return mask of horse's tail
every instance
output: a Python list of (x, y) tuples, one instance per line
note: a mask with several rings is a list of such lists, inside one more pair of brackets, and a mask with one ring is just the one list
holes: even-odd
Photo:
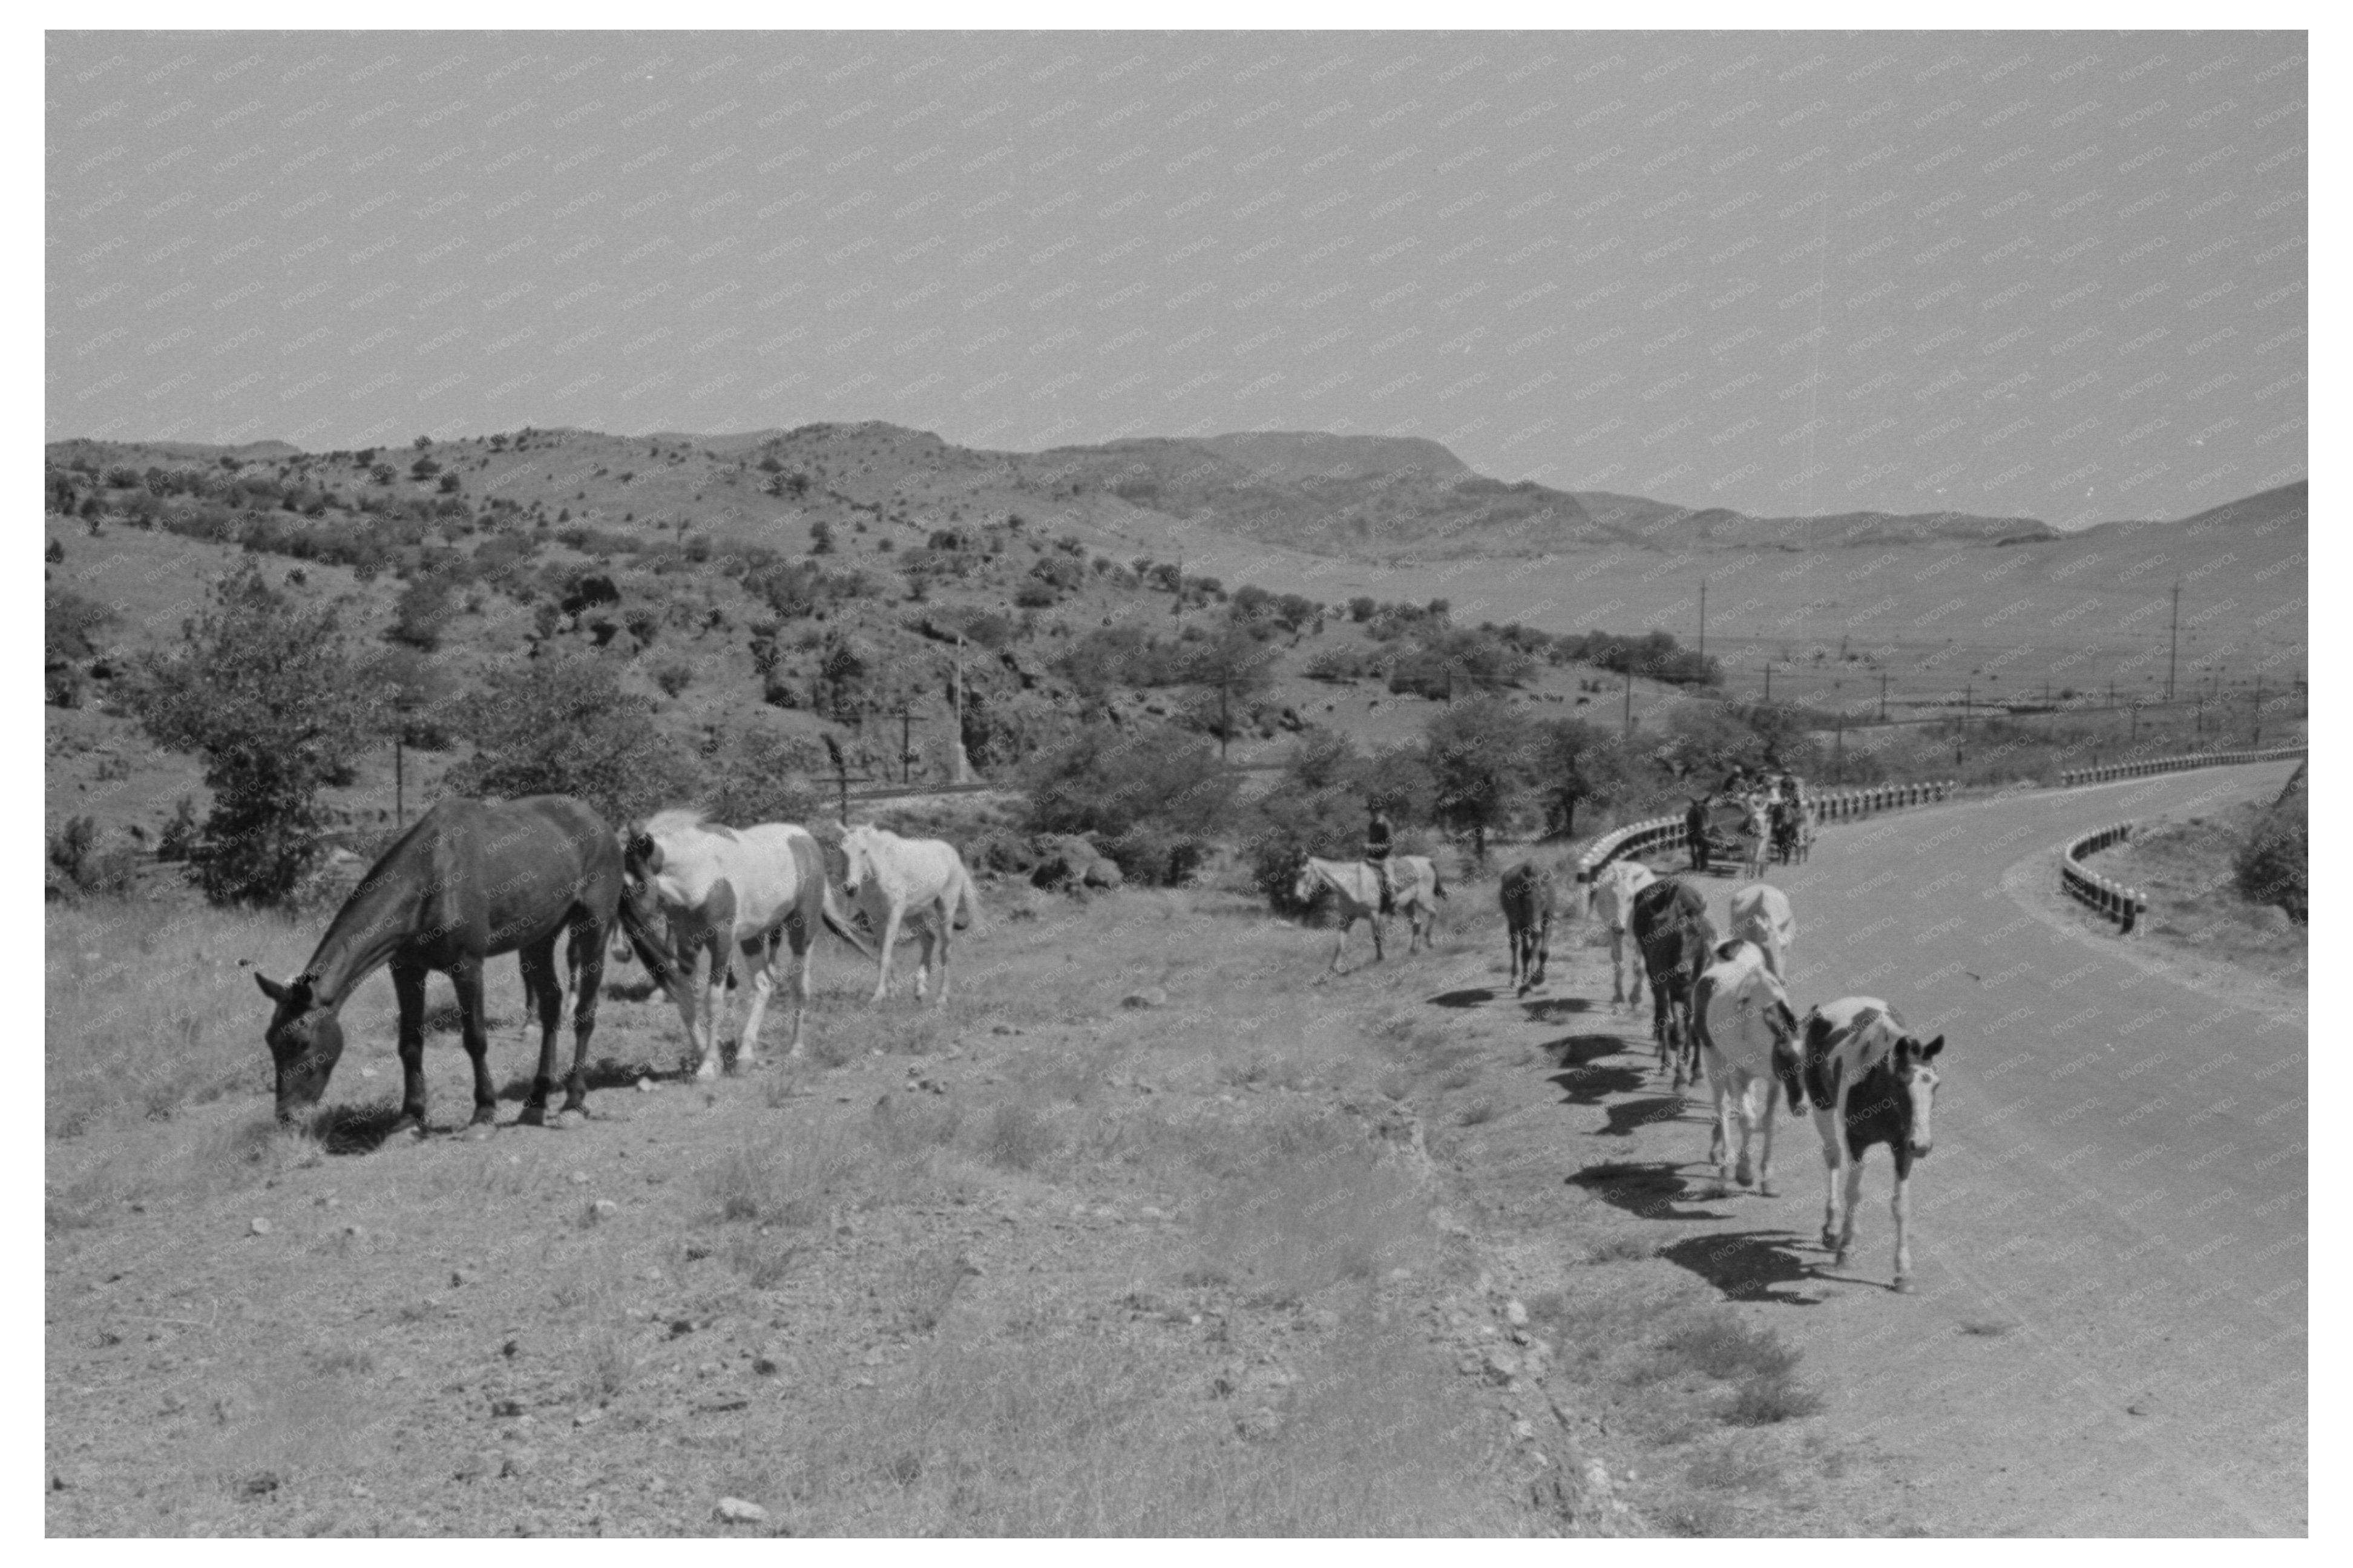
[(958, 858), (956, 869), (960, 886), (959, 907), (952, 924), (955, 930), (965, 930), (972, 926), (981, 911), (976, 887), (968, 870)]
[(803, 829), (793, 834), (789, 840), (799, 884), (798, 912), (806, 941), (813, 941), (819, 922), (871, 961), (876, 955), (873, 949), (861, 938), (839, 909), (827, 868), (823, 848), (815, 837)]
[(1433, 898), (1438, 899), (1445, 899), (1449, 897), (1448, 891), (1443, 882), (1441, 870), (1434, 858), (1430, 862), (1431, 869)]
[(820, 878), (819, 915), (823, 924), (838, 937), (871, 961), (877, 959), (876, 950), (856, 929), (840, 908), (829, 879)]

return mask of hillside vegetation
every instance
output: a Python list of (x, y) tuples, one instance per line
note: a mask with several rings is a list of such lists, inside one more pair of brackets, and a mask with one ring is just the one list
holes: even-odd
[[(2177, 569), (2232, 605), (2276, 601), (2262, 637), (2300, 648), (2304, 487), (2293, 485), (2178, 524), (2113, 523), (2067, 538), (2024, 521), (1958, 516), (1766, 519), (1482, 479), (1430, 440), (1289, 433), (1130, 440), (1032, 454), (979, 452), (881, 424), (702, 437), (533, 430), (350, 451), (71, 441), (49, 448), (47, 648), (53, 834), (76, 818), (154, 844), (206, 801), (189, 731), (153, 722), (155, 684), (215, 584), (244, 563), (259, 591), (348, 639), (373, 714), (318, 779), (322, 820), (388, 818), (397, 740), (402, 805), (415, 810), (442, 788), (579, 787), (619, 811), (686, 792), (741, 812), (807, 809), (840, 771), (861, 782), (944, 782), (966, 777), (1094, 788), (1071, 758), (1146, 753), (1311, 771), (1336, 742), (1367, 761), (1400, 747), (1424, 759), (1454, 704), (1493, 696), (1518, 716), (1480, 743), (1514, 743), (1512, 795), (1478, 824), (1408, 788), (1401, 797), (1426, 827), (1474, 832), (1591, 831), (1607, 815), (1671, 806), (1694, 778), (1746, 751), (1852, 783), (1884, 776), (2032, 776), (2063, 763), (2218, 743), (2253, 712), (2057, 715), (2006, 732), (1981, 713), (2027, 705), (2038, 668), (2055, 707), (2073, 709), (2124, 656), (2096, 641)], [(1764, 600), (1802, 598), (1781, 643), (1782, 689), (1806, 710), (1716, 701), (1728, 670), (1667, 631), (1689, 615), (1688, 576), (1715, 583), (1720, 647), (1742, 658)], [(1160, 826), (1129, 860), (1158, 880), (1213, 832), (1248, 861), (1266, 830), (1241, 819)], [(1857, 708), (1896, 676), (1895, 704), (1953, 724), (1830, 736), (1830, 708)], [(1994, 645), (1916, 639), (1988, 602)], [(1967, 734), (1951, 695), (1905, 690), (1921, 668), (1974, 689)], [(1805, 638), (1849, 599), (1873, 595), (1854, 635)], [(1600, 754), (1591, 790), (1552, 779), (1558, 754)], [(1867, 622), (1909, 613), (1908, 641), (1871, 641)], [(2189, 628), (2189, 666), (2222, 637), (2226, 622)], [(1033, 827), (1131, 837), (1075, 817)], [(625, 768), (596, 764), (597, 749), (637, 755)], [(67, 861), (105, 866), (94, 838)], [(2016, 636), (2042, 616), (2057, 643)], [(1575, 742), (1543, 739), (1585, 719)]]

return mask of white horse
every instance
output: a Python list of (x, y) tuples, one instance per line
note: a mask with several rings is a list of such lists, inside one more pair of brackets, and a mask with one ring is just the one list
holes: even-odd
[[(1639, 949), (1629, 949), (1627, 939), (1635, 895), (1658, 879), (1652, 871), (1637, 860), (1612, 860), (1597, 873), (1592, 885), (1591, 910), (1606, 929), (1609, 939), (1613, 986), (1612, 1005), (1631, 1005), (1639, 996), (1643, 978)], [(1622, 982), (1626, 955), (1630, 950), (1637, 968), (1630, 987)]]
[(735, 952), (754, 960), (751, 999), (736, 1048), (738, 1071), (756, 1065), (758, 1035), (775, 983), (779, 935), (790, 942), (794, 1016), (789, 1056), (802, 1055), (814, 944), (820, 922), (862, 952), (866, 950), (833, 901), (818, 842), (802, 826), (775, 823), (737, 830), (710, 822), (699, 812), (672, 808), (630, 826), (623, 833), (628, 899), (652, 905), (667, 921), (681, 973), (669, 985), (697, 1057), (697, 1078), (716, 1078), (728, 972)]
[[(1380, 913), (1380, 887), (1374, 868), (1361, 861), (1336, 861), (1307, 857), (1293, 884), (1293, 898), (1301, 904), (1311, 900), (1319, 887), (1328, 887), (1334, 891), (1341, 917), (1339, 938), (1328, 973), (1338, 973), (1349, 931), (1359, 918), (1370, 922), (1375, 948), (1375, 963), (1383, 960), (1386, 917)], [(1395, 882), (1394, 906), (1408, 920), (1409, 933), (1408, 958), (1421, 945), (1435, 946), (1436, 900), (1447, 896), (1436, 867), (1428, 857), (1397, 856), (1390, 861)]]
[[(1746, 1187), (1754, 1175), (1761, 1196), (1777, 1196), (1771, 1170), (1776, 1090), (1793, 1068), (1798, 1022), (1778, 978), (1766, 966), (1766, 951), (1750, 942), (1735, 939), (1720, 944), (1694, 986), (1691, 1014), (1714, 1103), (1709, 1157), (1716, 1171), (1714, 1197), (1728, 1196), (1732, 1179)], [(1735, 1110), (1740, 1121), (1740, 1152), (1736, 1173), (1726, 1168)], [(1761, 1120), (1762, 1159), (1752, 1173), (1749, 1145)]]
[(908, 839), (870, 824), (847, 829), (840, 845), (848, 865), (843, 886), (879, 940), (879, 979), (871, 1000), (879, 1004), (887, 997), (892, 956), (903, 923), (912, 927), (923, 942), (914, 991), (919, 1003), (925, 997), (927, 976), (936, 968), (939, 983), (936, 1004), (944, 1005), (949, 990), (948, 963), (951, 930), (967, 926), (980, 906), (970, 876), (955, 847), (942, 840)]
[(1755, 943), (1762, 952), (1765, 963), (1777, 979), (1786, 984), (1791, 979), (1787, 961), (1797, 932), (1789, 901), (1784, 890), (1761, 881), (1735, 889), (1730, 899), (1728, 937)]

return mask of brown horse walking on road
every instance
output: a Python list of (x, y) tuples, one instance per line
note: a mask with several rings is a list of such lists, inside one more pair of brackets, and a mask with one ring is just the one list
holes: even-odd
[(1548, 936), (1555, 911), (1555, 885), (1551, 871), (1531, 860), (1519, 863), (1505, 873), (1499, 886), (1499, 901), (1506, 921), (1511, 961), (1511, 980), (1519, 996), (1544, 984), (1548, 954)]
[(365, 976), (389, 963), (399, 1007), (398, 1048), (404, 1080), (402, 1109), (392, 1131), (424, 1133), (423, 1022), (427, 973), (438, 970), (450, 975), (474, 1077), (475, 1125), (494, 1121), (495, 1097), (488, 1069), (482, 972), (486, 958), (515, 952), (543, 1029), (538, 1069), (521, 1121), (541, 1125), (554, 1082), (565, 988), (554, 956), (558, 938), (571, 933), (570, 956), (578, 964), (575, 1054), (563, 1111), (585, 1114), (585, 1061), (594, 1027), (607, 935), (617, 924), (656, 980), (675, 990), (674, 966), (661, 935), (623, 900), (622, 851), (614, 833), (588, 805), (569, 796), (542, 795), (501, 804), (454, 798), (438, 803), (375, 863), (337, 914), (301, 973), (288, 984), (255, 977), (277, 1008), (264, 1037), (275, 1061), (278, 1115), (288, 1122), (320, 1101), (344, 1044), (339, 1011)]

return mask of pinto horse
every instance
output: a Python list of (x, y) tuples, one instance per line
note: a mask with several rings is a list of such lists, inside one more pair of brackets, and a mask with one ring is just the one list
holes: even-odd
[(1873, 997), (1846, 997), (1816, 1007), (1803, 1020), (1802, 1053), (1783, 1052), (1777, 1068), (1795, 1113), (1802, 1098), (1810, 1103), (1829, 1179), (1821, 1244), (1835, 1252), (1835, 1264), (1845, 1265), (1853, 1239), (1864, 1152), (1874, 1143), (1887, 1144), (1896, 1172), (1891, 1208), (1895, 1232), (1894, 1289), (1901, 1294), (1912, 1291), (1908, 1181), (1912, 1163), (1930, 1153), (1932, 1102), (1940, 1079), (1930, 1064), (1945, 1047), (1944, 1036), (1922, 1045), (1888, 1004)]
[(1555, 885), (1551, 871), (1532, 861), (1523, 861), (1505, 873), (1499, 887), (1499, 901), (1507, 924), (1512, 981), (1519, 996), (1543, 983), (1548, 956), (1548, 935), (1555, 910)]
[(556, 967), (555, 942), (569, 932), (569, 959), (577, 965), (574, 1058), (562, 1113), (586, 1114), (584, 1064), (594, 1028), (607, 935), (617, 924), (651, 974), (670, 984), (675, 965), (659, 934), (623, 903), (623, 858), (614, 834), (591, 807), (570, 796), (542, 795), (504, 803), (448, 798), (433, 806), (376, 861), (339, 911), (298, 977), (283, 984), (257, 973), (257, 984), (276, 1007), (264, 1037), (275, 1062), (277, 1115), (288, 1123), (320, 1101), (345, 1042), (338, 1014), (357, 985), (378, 967), (389, 964), (399, 1009), (397, 1041), (404, 1079), (402, 1110), (391, 1131), (424, 1133), (423, 1024), (427, 974), (438, 970), (450, 976), (460, 1009), (462, 1039), (474, 1070), (474, 1125), (494, 1121), (495, 1098), (488, 1069), (481, 969), (489, 957), (515, 952), (543, 1030), (539, 1064), (521, 1121), (542, 1125), (556, 1068), (556, 1039), (567, 989)]
[(905, 838), (877, 826), (863, 824), (845, 831), (840, 845), (847, 865), (843, 885), (879, 940), (879, 973), (872, 1001), (880, 1004), (887, 995), (892, 959), (903, 923), (912, 925), (923, 942), (914, 987), (918, 1003), (924, 999), (927, 975), (936, 970), (940, 987), (934, 1005), (944, 1005), (948, 996), (950, 931), (967, 926), (980, 907), (969, 873), (954, 847), (942, 840)]
[[(795, 1007), (788, 1056), (802, 1055), (814, 950), (820, 924), (867, 954), (871, 951), (851, 930), (834, 900), (821, 847), (807, 830), (790, 824), (768, 824), (738, 830), (717, 825), (695, 811), (672, 808), (627, 829), (623, 861), (633, 895), (641, 891), (663, 912), (682, 972), (674, 994), (702, 1080), (718, 1076), (727, 973), (738, 950), (754, 963), (751, 996), (735, 1052), (738, 1071), (756, 1065), (758, 1035), (776, 983), (780, 938), (790, 946), (789, 988)], [(701, 1033), (697, 1026), (697, 990), (702, 993)], [(693, 972), (703, 969), (702, 985), (694, 984)]]
[[(1372, 929), (1376, 963), (1383, 960), (1385, 920), (1380, 911), (1380, 888), (1374, 868), (1361, 861), (1337, 861), (1311, 857), (1304, 859), (1293, 886), (1293, 901), (1304, 905), (1324, 886), (1333, 889), (1340, 915), (1340, 932), (1328, 973), (1338, 973), (1347, 937), (1357, 919), (1366, 920)], [(1395, 908), (1407, 918), (1409, 931), (1408, 958), (1420, 942), (1435, 947), (1436, 900), (1447, 896), (1434, 862), (1427, 857), (1400, 855), (1391, 859)]]
[(1672, 1087), (1680, 1089), (1698, 1080), (1697, 1043), (1691, 1026), (1692, 988), (1712, 959), (1717, 935), (1706, 911), (1704, 897), (1696, 889), (1672, 878), (1654, 881), (1636, 894), (1630, 922), (1651, 984), (1653, 1005), (1652, 1026), (1662, 1072), (1672, 1068)]

